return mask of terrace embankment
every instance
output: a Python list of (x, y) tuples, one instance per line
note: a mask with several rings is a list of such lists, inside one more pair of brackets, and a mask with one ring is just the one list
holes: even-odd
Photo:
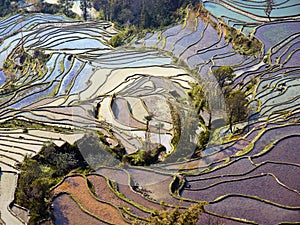
[[(33, 14), (16, 15), (0, 21), (0, 67), (9, 62), (22, 67), (22, 74), (19, 67), (7, 67), (16, 71), (13, 86), (10, 78), (0, 82), (0, 114), (1, 128), (0, 135), (1, 167), (9, 172), (18, 173), (16, 165), (26, 166), (35, 173), (21, 173), (20, 183), (24, 182), (25, 191), (30, 191), (31, 197), (24, 197), (22, 203), (33, 199), (31, 194), (37, 194), (39, 201), (30, 202), (32, 220), (40, 220), (33, 209), (45, 201), (44, 193), (32, 188), (49, 188), (61, 180), (57, 175), (66, 176), (52, 191), (58, 195), (53, 199), (55, 217), (81, 221), (79, 216), (96, 224), (110, 223), (128, 224), (137, 219), (148, 223), (146, 217), (156, 209), (161, 209), (160, 200), (168, 209), (178, 205), (184, 210), (192, 203), (207, 199), (208, 205), (202, 206), (208, 219), (218, 219), (229, 224), (293, 224), (299, 221), (299, 175), (299, 155), (296, 150), (299, 145), (299, 69), (298, 32), (299, 22), (296, 16), (294, 21), (280, 21), (263, 24), (256, 28), (254, 36), (244, 36), (250, 28), (259, 25), (259, 21), (242, 22), (244, 18), (215, 4), (216, 10), (211, 13), (221, 14), (222, 22), (203, 9), (191, 9), (186, 22), (157, 32), (148, 33), (145, 37), (132, 43), (132, 48), (113, 49), (107, 43), (115, 33), (111, 31), (112, 24), (104, 21), (83, 23), (70, 21), (60, 16)], [(36, 154), (47, 141), (51, 140), (62, 147), (66, 139), (76, 142), (85, 133), (89, 133), (81, 141), (86, 157), (97, 170), (98, 175), (78, 175), (89, 172), (80, 170), (66, 171), (62, 162), (74, 163), (69, 153), (53, 151), (52, 157), (37, 156), (32, 159), (26, 158), (25, 163), (21, 165), (22, 157), (29, 153)], [(132, 157), (132, 161), (140, 163), (143, 150), (150, 150), (159, 143), (172, 152), (165, 161), (145, 167), (135, 167), (121, 162), (99, 143), (99, 139), (113, 147), (122, 147), (122, 154), (139, 153)], [(247, 108), (246, 121), (232, 121), (231, 129), (224, 123), (217, 123), (226, 120), (224, 90), (241, 94)], [(199, 125), (199, 111), (205, 125), (213, 127), (208, 145), (191, 160), (196, 146), (196, 129)], [(38, 62), (34, 60), (26, 66), (20, 64), (22, 46), (31, 57), (36, 49), (48, 56), (44, 70), (38, 75), (35, 69)], [(194, 84), (195, 90), (205, 86), (207, 90), (190, 95), (206, 94), (210, 110), (200, 111), (202, 101), (195, 98), (197, 106), (193, 107), (187, 94)], [(238, 1), (241, 8), (264, 13), (260, 3), (250, 3), (260, 6), (255, 8), (244, 2)], [(286, 1), (277, 7), (279, 11), (287, 13), (292, 1)], [(233, 72), (223, 81), (217, 75), (225, 68)], [(51, 166), (39, 163), (50, 159), (62, 169), (55, 169)], [(8, 211), (2, 210), (1, 219), (7, 219)], [(32, 175), (37, 176), (34, 182), (25, 178)], [(264, 52), (260, 42), (256, 42), (257, 37), (263, 42)], [(93, 148), (87, 143), (93, 139)], [(231, 28), (231, 23), (235, 28), (241, 26), (240, 30)]]

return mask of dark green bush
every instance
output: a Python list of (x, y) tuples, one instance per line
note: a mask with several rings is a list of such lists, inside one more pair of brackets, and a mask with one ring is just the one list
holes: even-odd
[(76, 145), (71, 145), (67, 143), (59, 147), (52, 143), (50, 143), (42, 148), (39, 154), (33, 157), (26, 156), (23, 162), (20, 166), (20, 173), (18, 181), (18, 185), (15, 194), (16, 203), (30, 210), (30, 219), (29, 224), (38, 224), (38, 221), (49, 218), (51, 214), (50, 207), (50, 188), (57, 184), (61, 180), (63, 176), (67, 175), (71, 170), (77, 168), (84, 169), (88, 168), (88, 166), (82, 157)]

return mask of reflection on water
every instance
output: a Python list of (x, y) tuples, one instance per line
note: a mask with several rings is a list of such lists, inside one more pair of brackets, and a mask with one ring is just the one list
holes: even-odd
[(6, 78), (3, 71), (0, 70), (0, 86), (5, 82)]

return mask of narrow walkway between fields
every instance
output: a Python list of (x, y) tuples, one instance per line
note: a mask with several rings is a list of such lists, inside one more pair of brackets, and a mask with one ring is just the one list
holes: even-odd
[(23, 223), (14, 216), (12, 215), (8, 209), (9, 204), (13, 201), (14, 197), (15, 188), (17, 183), (17, 174), (14, 173), (2, 172), (0, 178), (0, 206), (1, 218), (5, 223), (7, 225), (24, 225)]

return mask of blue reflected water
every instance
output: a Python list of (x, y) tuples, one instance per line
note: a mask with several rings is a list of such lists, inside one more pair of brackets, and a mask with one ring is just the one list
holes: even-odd
[(3, 71), (0, 70), (0, 86), (5, 82), (6, 78)]

